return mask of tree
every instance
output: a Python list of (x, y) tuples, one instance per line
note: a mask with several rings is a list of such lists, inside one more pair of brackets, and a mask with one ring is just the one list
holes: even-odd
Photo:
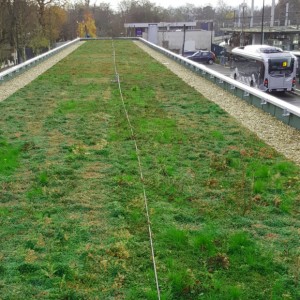
[(225, 1), (223, 0), (218, 0), (218, 4), (216, 10), (216, 17), (215, 19), (219, 22), (215, 22), (217, 27), (221, 27), (220, 24), (228, 24), (228, 26), (232, 25), (234, 21), (234, 10), (231, 6), (227, 5)]
[(19, 62), (27, 60), (25, 48), (29, 46), (31, 40), (34, 36), (35, 29), (38, 27), (38, 21), (36, 13), (36, 7), (32, 3), (25, 0), (14, 0), (14, 12), (16, 17), (15, 28), (16, 47), (18, 55), (18, 60)]
[(78, 23), (78, 35), (81, 37), (96, 37), (96, 28), (95, 21), (91, 13), (90, 12), (86, 12), (84, 16), (84, 20), (83, 21)]
[(212, 6), (208, 5), (208, 6), (203, 7), (203, 18), (207, 20), (213, 20), (215, 17), (215, 11)]
[(38, 10), (39, 22), (42, 28), (43, 32), (47, 31), (46, 30), (46, 15), (45, 17), (47, 7), (48, 7), (51, 5), (63, 6), (66, 2), (66, 0), (35, 0), (38, 6)]
[(4, 60), (5, 60), (9, 53), (10, 43), (10, 32), (9, 27), (10, 29), (9, 22), (10, 22), (9, 17), (9, 5), (8, 1), (1, 1), (0, 4), (0, 66)]
[(7, 56), (7, 52), (12, 53), (16, 53), (18, 63), (26, 59), (25, 48), (28, 46), (29, 42), (33, 35), (34, 29), (36, 26), (36, 20), (35, 7), (30, 1), (26, 0), (3, 0), (0, 2), (1, 14), (1, 21), (4, 21), (0, 28), (1, 28), (0, 33), (2, 39), (1, 44), (3, 51), (1, 52), (6, 52), (4, 56)]
[(299, 22), (298, 20), (300, 16), (300, 1), (298, 0), (279, 0), (278, 5), (277, 3), (276, 8), (275, 10), (277, 19), (281, 20), (280, 21), (280, 24), (283, 25), (285, 24), (286, 8), (286, 4), (289, 3), (289, 10), (288, 19), (290, 20), (291, 24), (299, 24)]
[(53, 5), (46, 9), (45, 14), (46, 35), (51, 44), (58, 40), (62, 35), (62, 30), (63, 26), (66, 22), (67, 18), (67, 12), (62, 8), (56, 5)]
[(46, 28), (45, 12), (47, 5), (53, 3), (54, 0), (36, 0), (37, 4), (38, 4), (39, 22), (43, 30), (44, 32)]
[(128, 23), (149, 22), (159, 22), (161, 19), (159, 15), (160, 11), (161, 10), (157, 9), (156, 5), (147, 0), (124, 0), (119, 3), (119, 7), (118, 10), (122, 17), (122, 20), (124, 20), (124, 23)]
[(111, 8), (109, 3), (100, 3), (99, 7), (95, 6), (94, 7), (92, 11), (93, 11), (93, 13), (97, 30), (97, 35), (100, 36), (112, 36), (112, 29), (114, 17), (114, 14)]

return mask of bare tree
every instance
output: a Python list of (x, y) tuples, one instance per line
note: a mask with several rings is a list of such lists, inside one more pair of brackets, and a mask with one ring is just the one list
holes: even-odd
[(33, 0), (37, 2), (38, 8), (39, 22), (41, 26), (43, 31), (47, 30), (46, 29), (46, 23), (45, 16), (46, 8), (50, 5), (64, 6), (67, 2), (66, 0)]
[(110, 7), (110, 3), (100, 3), (100, 5), (98, 6), (94, 6), (92, 11), (94, 16), (97, 29), (97, 35), (100, 36), (112, 36), (112, 31), (113, 19), (114, 15), (113, 11)]
[(36, 1), (38, 5), (39, 18), (39, 22), (43, 30), (44, 31), (46, 27), (45, 14), (45, 12), (46, 6), (54, 2), (54, 0), (36, 0)]
[(279, 0), (278, 5), (277, 3), (275, 11), (276, 13), (276, 17), (279, 21), (280, 19), (280, 24), (283, 25), (285, 24), (286, 12), (286, 6), (288, 2), (288, 19), (291, 23), (292, 24), (299, 24), (300, 12), (300, 1), (298, 0)]
[(157, 22), (161, 20), (160, 15), (159, 16), (160, 11), (155, 4), (152, 3), (148, 0), (139, 0), (141, 1), (133, 0), (124, 0), (119, 3), (119, 7), (118, 9), (124, 21), (124, 23), (139, 22)]

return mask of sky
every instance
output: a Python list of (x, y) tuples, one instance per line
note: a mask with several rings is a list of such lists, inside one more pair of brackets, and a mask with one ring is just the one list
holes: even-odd
[[(188, 3), (197, 6), (201, 6), (201, 7), (209, 5), (216, 7), (218, 4), (218, 0), (174, 0), (150, 0), (150, 2), (154, 3), (159, 6), (166, 8), (170, 7), (168, 6), (177, 7), (182, 6)], [(250, 8), (252, 4), (252, 0), (233, 0), (227, 1), (228, 0), (223, 0), (226, 4), (232, 7), (238, 7), (244, 1), (248, 6)], [(101, 2), (110, 3), (111, 7), (115, 10), (117, 9), (118, 5), (118, 3), (122, 0), (91, 0), (90, 2), (92, 6), (94, 3), (98, 4)], [(254, 0), (254, 6), (261, 9), (263, 1), (261, 0)], [(270, 5), (272, 4), (272, 0), (263, 0), (265, 1), (265, 5)], [(274, 0), (276, 4), (279, 0)]]

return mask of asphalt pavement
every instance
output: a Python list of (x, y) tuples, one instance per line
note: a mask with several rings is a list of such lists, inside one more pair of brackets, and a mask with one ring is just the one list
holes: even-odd
[(300, 96), (300, 78), (297, 78), (296, 83), (295, 89), (298, 95), (299, 94)]

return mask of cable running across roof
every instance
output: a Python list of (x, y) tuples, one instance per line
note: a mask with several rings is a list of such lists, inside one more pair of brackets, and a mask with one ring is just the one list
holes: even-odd
[(134, 141), (135, 149), (137, 157), (140, 175), (141, 182), (143, 191), (143, 194), (145, 209), (147, 220), (149, 236), (152, 260), (155, 278), (157, 292), (158, 300), (161, 300), (157, 271), (155, 257), (153, 240), (152, 236), (152, 232), (150, 218), (148, 206), (148, 201), (146, 193), (146, 191), (144, 183), (144, 179), (141, 162), (139, 151), (135, 137), (133, 127), (131, 123), (127, 109), (125, 104), (123, 95), (120, 82), (120, 78), (118, 72), (116, 62), (116, 56), (114, 42), (112, 41), (113, 54), (113, 58), (115, 74), (115, 78), (118, 85), (120, 96), (126, 117), (131, 133), (132, 140)]

